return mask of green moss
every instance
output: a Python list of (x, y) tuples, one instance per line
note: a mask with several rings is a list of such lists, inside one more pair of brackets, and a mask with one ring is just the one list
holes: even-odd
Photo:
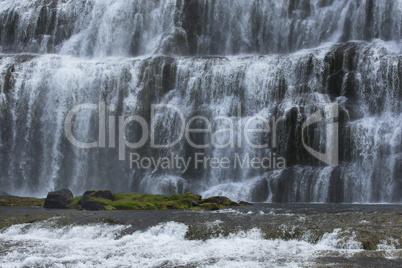
[(186, 195), (187, 197), (198, 201), (201, 201), (202, 197), (201, 195), (196, 195), (191, 192), (187, 192)]
[(239, 204), (235, 202), (234, 202), (228, 198), (223, 196), (216, 196), (208, 198), (207, 198), (200, 201), (200, 206), (208, 206), (208, 208), (212, 205), (204, 205), (207, 204), (214, 204), (215, 206), (216, 207), (221, 208), (219, 207), (235, 206), (239, 206)]
[(34, 198), (28, 197), (6, 196), (2, 196), (0, 199), (0, 206), (14, 206), (19, 207), (38, 206), (43, 206), (44, 204), (45, 199)]
[[(107, 205), (103, 208), (106, 210), (133, 210), (156, 209), (186, 209), (190, 208), (203, 209), (220, 208), (230, 206), (237, 206), (238, 204), (225, 197), (216, 197), (208, 198), (203, 200), (201, 196), (189, 192), (185, 194), (161, 195), (138, 193), (113, 193), (113, 200), (96, 197), (91, 194), (89, 197), (91, 201), (99, 201)], [(45, 199), (32, 198), (28, 197), (4, 196), (0, 196), (0, 206), (44, 206)], [(72, 208), (81, 209), (79, 202), (83, 196), (76, 196), (71, 201), (69, 207)]]
[(253, 204), (248, 202), (242, 201), (241, 201), (237, 204), (240, 206), (252, 206)]
[(74, 207), (78, 206), (78, 204), (79, 200), (83, 197), (81, 196), (77, 196), (73, 198), (70, 203), (70, 207)]
[[(203, 209), (221, 208), (231, 206), (238, 206), (239, 204), (230, 200), (229, 198), (218, 196), (220, 197), (212, 197), (203, 200), (201, 196), (189, 192), (185, 194), (159, 195), (154, 194), (132, 193), (116, 193), (112, 194), (112, 200), (93, 196), (96, 194), (89, 194), (89, 201), (98, 201), (107, 205), (103, 208), (106, 210), (134, 210), (157, 209), (186, 209), (190, 208)], [(43, 206), (46, 199), (41, 199), (25, 197), (5, 196), (0, 196), (0, 206)], [(79, 202), (83, 196), (76, 196), (71, 201), (69, 207), (72, 208), (81, 209)]]
[(101, 202), (106, 204), (111, 205), (112, 201), (112, 200), (102, 198), (94, 197), (90, 197), (90, 200), (95, 201)]
[(112, 205), (111, 206), (117, 209), (122, 210), (132, 210), (132, 209), (136, 210), (153, 209), (157, 209), (156, 205), (149, 202), (147, 202), (136, 200), (130, 200), (123, 199), (115, 201), (114, 201)]
[[(113, 193), (113, 200), (95, 197), (90, 194), (90, 201), (96, 201), (108, 204), (105, 206), (105, 210), (134, 210), (157, 209), (185, 209), (193, 207), (193, 201), (189, 198), (188, 194), (175, 194), (167, 196), (163, 195), (148, 194), (136, 193)], [(73, 199), (69, 207), (76, 208), (80, 208), (79, 202), (82, 196), (78, 196)]]
[(110, 210), (108, 211), (112, 210), (116, 210), (116, 208), (112, 206), (108, 205), (103, 208), (106, 210)]

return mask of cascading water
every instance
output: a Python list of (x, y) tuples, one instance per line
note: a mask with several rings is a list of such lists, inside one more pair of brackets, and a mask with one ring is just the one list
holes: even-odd
[[(53, 189), (70, 188), (76, 195), (90, 189), (103, 189), (160, 193), (178, 193), (190, 190), (205, 195), (225, 195), (231, 198), (262, 202), (402, 202), (402, 0), (314, 0), (261, 1), (163, 0), (158, 1), (136, 0), (89, 0), (83, 1), (55, 0), (6, 0), (0, 2), (0, 103), (0, 180), (3, 190), (12, 194), (43, 196)], [(179, 108), (186, 122), (195, 116), (203, 116), (211, 120), (211, 133), (191, 133), (192, 140), (199, 145), (211, 143), (213, 138), (221, 146), (233, 141), (233, 146), (194, 148), (184, 138), (170, 148), (152, 148), (149, 138), (139, 149), (125, 148), (125, 161), (120, 161), (119, 116), (141, 116), (149, 126), (155, 125), (155, 144), (166, 144), (180, 136), (182, 120), (171, 106)], [(327, 139), (325, 122), (315, 124), (303, 132), (303, 123), (317, 111), (332, 103), (338, 103), (339, 151), (337, 165), (329, 166), (313, 157), (303, 145), (302, 138), (312, 148), (323, 153)], [(271, 164), (281, 156), (286, 162), (286, 168), (196, 168), (195, 153), (208, 157), (240, 159), (271, 156)], [(243, 136), (247, 121), (254, 116), (277, 120), (276, 135), (250, 134), (251, 140), (259, 144), (277, 144), (260, 150), (247, 145)], [(191, 159), (184, 173), (185, 163), (180, 163), (180, 168), (148, 169), (130, 168), (129, 153), (140, 156)], [(65, 132), (65, 120), (71, 108), (84, 103), (100, 105), (96, 110), (84, 109), (77, 112), (72, 122), (72, 133), (77, 140), (87, 143), (98, 141), (98, 148), (78, 148), (69, 141)], [(139, 123), (128, 123), (125, 134), (130, 143), (138, 142), (143, 134)], [(105, 143), (102, 147), (100, 115), (105, 112)], [(172, 105), (157, 108), (151, 123), (151, 104)], [(231, 136), (228, 132), (212, 133), (230, 127), (234, 130)], [(202, 120), (194, 120), (193, 124), (206, 129)], [(259, 128), (255, 119), (249, 128)], [(117, 130), (108, 132), (114, 124)], [(218, 116), (230, 118), (213, 120)]]

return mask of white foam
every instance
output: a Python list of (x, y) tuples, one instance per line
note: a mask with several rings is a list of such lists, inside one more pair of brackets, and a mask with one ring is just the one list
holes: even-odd
[(400, 245), (400, 244), (397, 239), (390, 237), (389, 237), (385, 240), (380, 240), (380, 242), (377, 246), (377, 251), (384, 252), (384, 257), (389, 259), (402, 258), (402, 249), (398, 248)]
[[(139, 231), (129, 234), (126, 225), (115, 225), (97, 224), (81, 226), (68, 226), (60, 228), (48, 223), (16, 225), (0, 232), (1, 254), (0, 267), (43, 266), (58, 267), (62, 266), (73, 267), (152, 267), (169, 266), (224, 267), (288, 267), (311, 266), (314, 262), (314, 258), (328, 254), (349, 255), (361, 251), (361, 244), (355, 241), (353, 236), (338, 229), (332, 233), (326, 234), (316, 245), (305, 241), (291, 240), (287, 241), (278, 239), (272, 240), (265, 239), (261, 231), (257, 228), (230, 234), (226, 237), (220, 237), (203, 240), (189, 240), (185, 237), (189, 227), (183, 223), (167, 222), (152, 227), (145, 231)], [(222, 221), (214, 221), (211, 225), (220, 225)]]

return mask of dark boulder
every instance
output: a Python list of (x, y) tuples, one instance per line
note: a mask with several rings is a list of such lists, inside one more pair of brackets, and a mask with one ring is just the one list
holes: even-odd
[(252, 200), (250, 201), (257, 202), (264, 202), (268, 199), (269, 195), (269, 190), (268, 179), (266, 178), (262, 178), (255, 184), (251, 190), (251, 194)]
[(107, 190), (101, 190), (97, 191), (86, 191), (84, 194), (84, 196), (89, 196), (93, 197), (106, 199), (111, 200), (113, 200), (113, 195), (111, 191)]
[(240, 201), (239, 204), (241, 206), (253, 206), (253, 204), (248, 202), (242, 201)]
[(94, 211), (99, 210), (104, 210), (107, 204), (106, 204), (102, 202), (96, 201), (91, 200), (89, 195), (85, 195), (79, 200), (78, 204), (82, 209)]
[(200, 202), (200, 200), (203, 198), (199, 195), (196, 195), (190, 192), (187, 192), (186, 194), (188, 198), (189, 198), (192, 203), (193, 206), (198, 206)]
[(200, 202), (201, 204), (208, 203), (212, 203), (221, 205), (226, 206), (231, 205), (233, 203), (229, 198), (222, 196), (215, 196), (213, 197), (212, 197), (204, 199)]
[(69, 204), (72, 198), (74, 197), (71, 191), (67, 189), (62, 189), (57, 191), (51, 192), (49, 192), (45, 200), (44, 208), (51, 208), (64, 209), (69, 208)]
[(222, 207), (223, 207), (225, 206), (215, 203), (203, 203), (204, 204), (200, 204), (198, 207), (202, 209), (210, 211), (213, 210), (218, 210)]

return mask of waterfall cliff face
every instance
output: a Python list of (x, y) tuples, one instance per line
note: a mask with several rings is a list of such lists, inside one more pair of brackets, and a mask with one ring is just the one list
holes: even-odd
[[(90, 189), (104, 189), (161, 193), (181, 193), (190, 190), (205, 195), (225, 195), (232, 198), (263, 202), (402, 202), (402, 0), (287, 0), (283, 1), (141, 0), (91, 0), (81, 1), (59, 0), (6, 0), (0, 2), (0, 151), (0, 182), (4, 191), (14, 194), (42, 196), (53, 189), (70, 188), (76, 195)], [(207, 118), (211, 131), (189, 133), (189, 139), (199, 146), (193, 146), (184, 136), (173, 146), (158, 149), (149, 138), (138, 148), (130, 148), (130, 144), (138, 143), (145, 136), (140, 120), (129, 122), (129, 116), (144, 119), (145, 124), (154, 130), (154, 144), (166, 144), (176, 140), (182, 133), (182, 126), (196, 116), (190, 127), (208, 129)], [(308, 147), (325, 154), (331, 135), (327, 128), (336, 123), (336, 142), (331, 148), (337, 151), (336, 164), (328, 165), (310, 153)], [(83, 104), (93, 105), (78, 111), (72, 119), (71, 132), (75, 139), (87, 144), (97, 142), (95, 148), (79, 148), (73, 145), (66, 132), (66, 119), (73, 108)], [(148, 168), (136, 167), (132, 157), (167, 160), (171, 166), (154, 168), (150, 159)], [(246, 143), (245, 128), (261, 128), (262, 118), (271, 123), (269, 132), (246, 133), (253, 144), (270, 144), (261, 149)], [(196, 161), (196, 154), (205, 158), (228, 159), (230, 163), (219, 168)], [(264, 159), (271, 167), (238, 166), (252, 158)], [(325, 107), (336, 105), (336, 118), (325, 118)], [(307, 127), (305, 123), (316, 115), (323, 110), (321, 119)], [(180, 162), (175, 156), (189, 162)]]

